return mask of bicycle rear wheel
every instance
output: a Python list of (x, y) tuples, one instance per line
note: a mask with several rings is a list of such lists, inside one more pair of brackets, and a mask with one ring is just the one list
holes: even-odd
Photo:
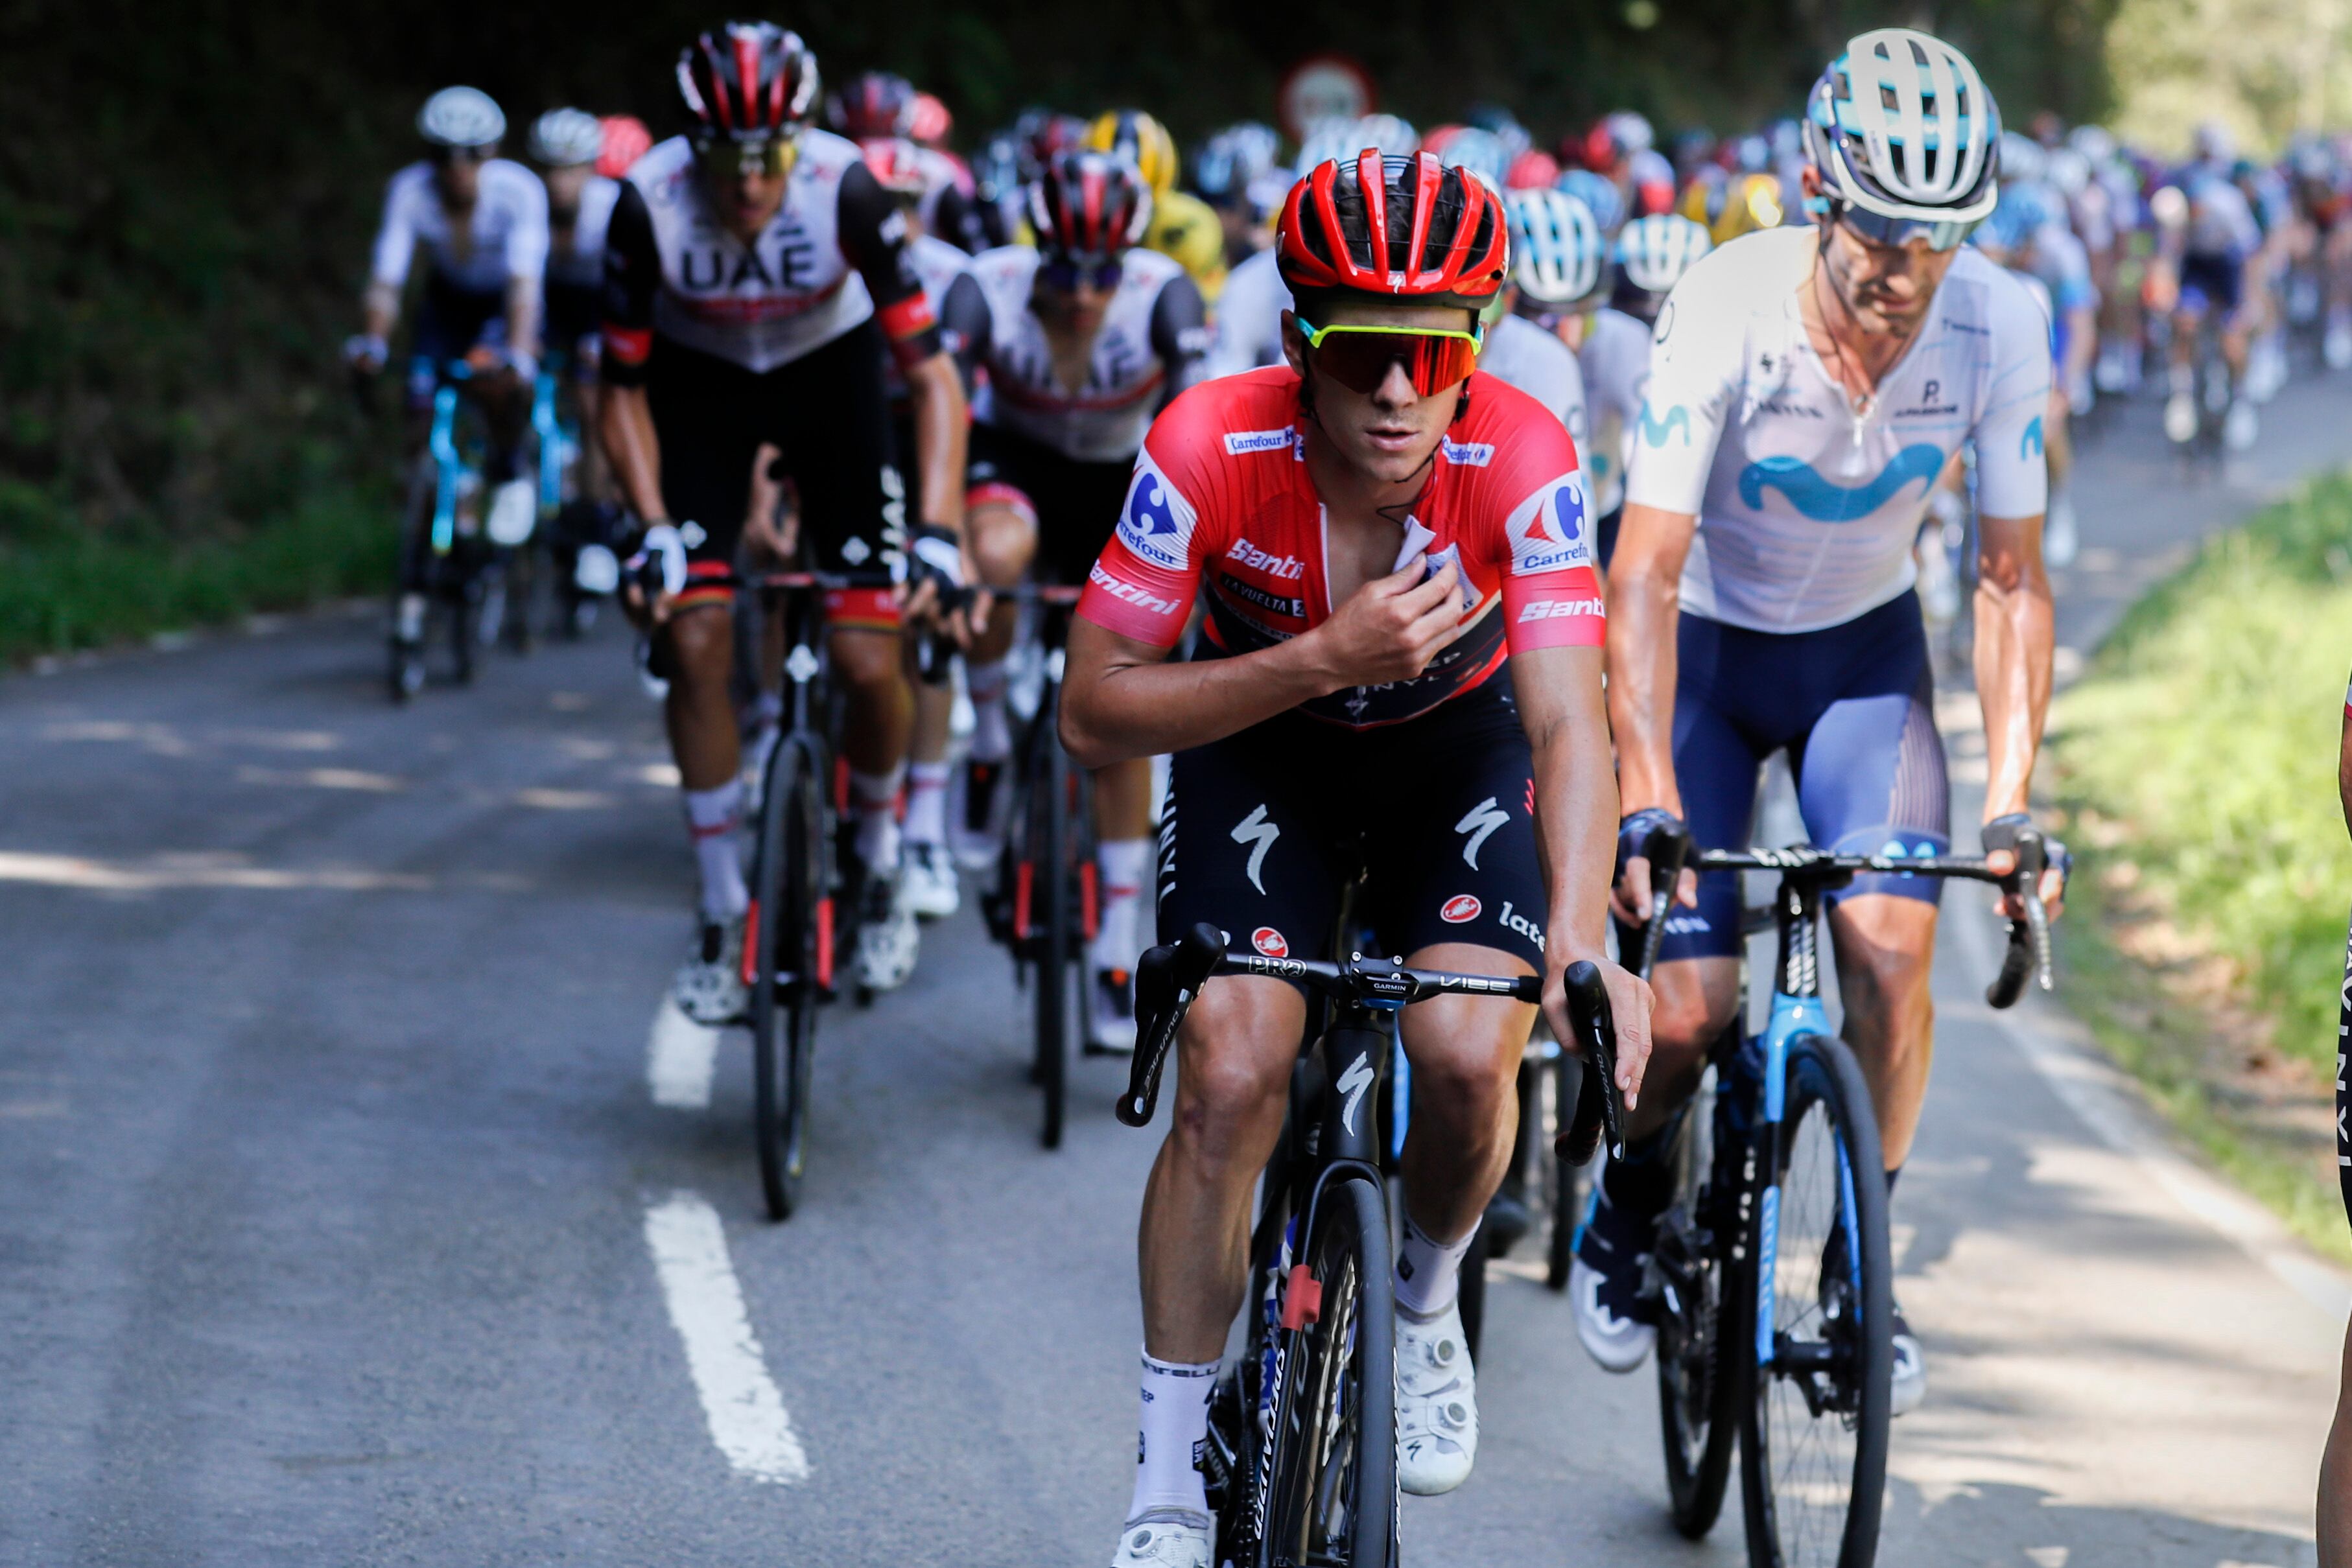
[(1395, 1477), (1394, 1315), (1388, 1218), (1380, 1189), (1368, 1179), (1349, 1176), (1326, 1186), (1286, 1291), (1286, 1315), (1302, 1317), (1291, 1294), (1308, 1281), (1317, 1298), (1313, 1318), (1284, 1331), (1284, 1381), (1274, 1414), (1267, 1536), (1260, 1560), (1273, 1568), (1343, 1565), (1347, 1568), (1389, 1568), (1397, 1510)]
[(1710, 1073), (1685, 1109), (1673, 1148), (1674, 1191), (1659, 1227), (1654, 1261), (1668, 1289), (1658, 1326), (1656, 1354), (1662, 1435), (1674, 1523), (1687, 1539), (1701, 1539), (1711, 1530), (1721, 1511), (1740, 1419), (1741, 1375), (1747, 1364), (1743, 1343), (1745, 1273), (1730, 1267), (1729, 1227), (1717, 1218), (1733, 1213), (1716, 1176), (1716, 1080)]
[(1756, 1568), (1872, 1568), (1879, 1535), (1890, 1416), (1892, 1270), (1879, 1138), (1864, 1081), (1849, 1050), (1834, 1039), (1801, 1034), (1787, 1048), (1786, 1114), (1777, 1132), (1761, 1130), (1774, 1154), (1749, 1231), (1758, 1306), (1772, 1310), (1769, 1356), (1759, 1324), (1747, 1335), (1747, 1354), (1757, 1357), (1752, 1394), (1744, 1403), (1741, 1468), (1749, 1559)]
[(824, 770), (817, 750), (802, 736), (789, 736), (772, 748), (763, 789), (753, 904), (745, 937), (750, 964), (755, 1074), (754, 1128), (762, 1184), (771, 1219), (787, 1219), (798, 1205), (803, 1172), (815, 1017), (832, 960), (824, 864)]
[(1022, 858), (1017, 873), (1025, 884), (1024, 933), (1035, 984), (1033, 1074), (1044, 1095), (1041, 1143), (1048, 1149), (1058, 1148), (1063, 1135), (1073, 1032), (1083, 1014), (1073, 1007), (1073, 992), (1084, 977), (1082, 924), (1075, 797), (1078, 787), (1070, 761), (1052, 730), (1051, 716), (1042, 716), (1034, 729)]

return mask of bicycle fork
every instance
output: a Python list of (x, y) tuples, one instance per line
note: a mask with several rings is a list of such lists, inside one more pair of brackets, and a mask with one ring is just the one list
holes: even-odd
[[(1780, 946), (1778, 975), (1768, 1019), (1759, 1053), (1739, 1067), (1761, 1072), (1761, 1121), (1749, 1131), (1748, 1145), (1759, 1165), (1750, 1183), (1760, 1182), (1754, 1309), (1755, 1360), (1759, 1372), (1775, 1364), (1775, 1298), (1789, 1042), (1798, 1035), (1829, 1033), (1819, 990), (1818, 888), (1783, 882), (1776, 912)], [(1852, 1177), (1842, 1136), (1837, 1147), (1843, 1208), (1851, 1213)], [(1848, 1237), (1849, 1251), (1858, 1247), (1857, 1238)]]

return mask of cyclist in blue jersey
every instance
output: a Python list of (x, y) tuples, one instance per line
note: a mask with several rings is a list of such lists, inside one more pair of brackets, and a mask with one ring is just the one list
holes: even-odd
[[(1948, 798), (1911, 550), (1932, 485), (1962, 442), (1977, 444), (1983, 523), (1976, 663), (1989, 738), (1985, 842), (2002, 852), (2021, 824), (2049, 689), (2053, 622), (2038, 547), (2047, 486), (2041, 430), (2052, 377), (2046, 323), (2022, 282), (1962, 244), (1996, 203), (1998, 114), (1975, 69), (1956, 49), (1920, 32), (1887, 27), (1854, 37), (1809, 95), (1802, 188), (1815, 226), (1773, 228), (1738, 237), (1696, 262), (1662, 308), (1609, 592), (1609, 696), (1630, 828), (1661, 812), (1686, 819), (1701, 847), (1747, 843), (1761, 762), (1788, 751), (1810, 837), (1828, 848), (1907, 856), (1948, 846)], [(1656, 971), (1658, 1062), (1631, 1127), (1629, 1158), (1611, 1165), (1580, 1239), (1571, 1283), (1580, 1336), (1605, 1368), (1630, 1372), (1655, 1337), (1640, 1296), (1643, 1260), (1671, 1178), (1658, 1153), (1700, 1075), (1707, 1045), (1736, 1024), (1741, 937), (1737, 879), (1726, 874), (1686, 882)], [(1927, 1074), (1937, 882), (1865, 876), (1837, 894), (1830, 915), (1849, 1040), (1869, 1076), (1889, 1166), (1897, 1170), (1911, 1144)], [(1925, 1387), (1920, 1349), (1896, 1312), (1896, 1409), (1916, 1404)], [(1647, 866), (1632, 860), (1619, 886), (1622, 916), (1646, 915)]]

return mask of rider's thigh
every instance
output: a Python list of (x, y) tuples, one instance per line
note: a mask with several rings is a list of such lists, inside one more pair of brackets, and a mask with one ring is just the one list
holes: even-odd
[(834, 627), (829, 635), (829, 647), (835, 672), (852, 693), (869, 693), (903, 686), (906, 677), (901, 635), (898, 632), (862, 628)]
[(992, 587), (1006, 587), (1019, 583), (1026, 575), (1036, 550), (1037, 536), (1034, 517), (1021, 507), (1000, 501), (972, 506), (966, 523), (971, 549), (982, 580)]
[(665, 629), (671, 646), (672, 680), (697, 687), (709, 683), (725, 684), (731, 676), (735, 651), (731, 611), (724, 602), (706, 604), (674, 614)]
[(1881, 996), (1895, 999), (1925, 992), (1930, 979), (1938, 912), (1935, 904), (1897, 894), (1870, 894), (1843, 898), (1831, 907), (1830, 925), (1841, 984), (1850, 990), (1859, 980), (1872, 985)]
[[(1512, 1086), (1536, 1018), (1535, 1007), (1507, 998), (1440, 995), (1404, 1009), (1400, 1019), (1401, 1040), (1413, 1071), (1416, 1092), (1441, 1097), (1496, 1095)], [(1411, 967), (1463, 973), (1515, 976), (1534, 972), (1518, 954), (1471, 943), (1429, 945), (1407, 956)]]
[(1272, 1154), (1306, 1023), (1306, 998), (1288, 983), (1261, 977), (1230, 976), (1210, 979), (1188, 1011), (1178, 1041), (1179, 1068), (1173, 1137), (1184, 1145), (1196, 1166), (1208, 1172), (1255, 1174)]
[[(1644, 1104), (1650, 1098), (1650, 1082), (1658, 1081), (1670, 1058), (1685, 1058), (1696, 1063), (1704, 1050), (1735, 1022), (1740, 999), (1739, 982), (1740, 961), (1738, 957), (1705, 956), (1657, 964), (1651, 977), (1654, 1002), (1651, 1021), (1654, 1057), (1644, 1086)], [(1695, 1084), (1696, 1066), (1690, 1071)]]

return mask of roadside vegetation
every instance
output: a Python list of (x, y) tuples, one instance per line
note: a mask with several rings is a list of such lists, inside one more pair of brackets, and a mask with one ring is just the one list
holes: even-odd
[(2068, 1001), (2197, 1145), (2325, 1253), (2350, 1260), (2332, 1151), (2336, 1000), (2352, 889), (2352, 852), (2337, 802), (2335, 767), (2352, 634), (2352, 474), (2328, 476), (2207, 545), (2189, 565), (2134, 608), (2053, 714), (2053, 751), (2066, 835), (2079, 866), (2064, 950)]

